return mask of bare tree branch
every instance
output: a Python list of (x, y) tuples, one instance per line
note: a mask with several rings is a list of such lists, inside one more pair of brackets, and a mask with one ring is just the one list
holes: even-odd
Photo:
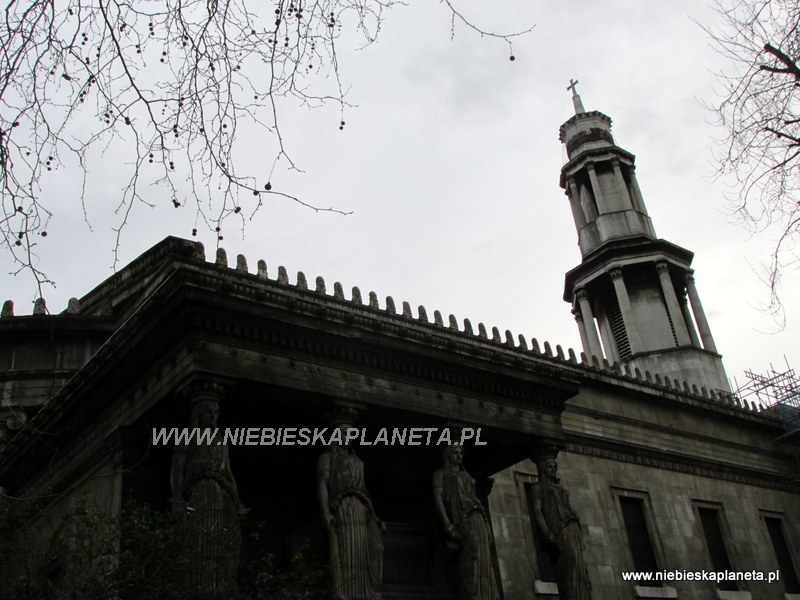
[[(376, 41), (388, 9), (405, 3), (400, 0), (278, 0), (256, 3), (245, 0), (154, 0), (130, 3), (125, 0), (30, 0), (23, 2), (10, 0), (0, 17), (0, 240), (20, 269), (33, 274), (38, 286), (51, 281), (35, 266), (36, 245), (43, 243), (55, 199), (43, 196), (42, 189), (51, 171), (76, 169), (82, 178), (80, 201), (87, 224), (90, 220), (86, 194), (90, 163), (108, 152), (122, 158), (126, 172), (116, 204), (116, 249), (135, 208), (171, 202), (174, 207), (195, 210), (195, 228), (206, 225), (221, 241), (225, 224), (231, 217), (244, 228), (243, 209), (255, 214), (266, 197), (287, 199), (316, 211), (347, 212), (304, 200), (272, 181), (278, 163), (299, 171), (288, 150), (281, 126), (281, 111), (291, 104), (312, 108), (332, 103), (340, 108), (339, 128), (344, 127), (347, 104), (337, 49), (344, 31), (357, 30), (364, 47)], [(242, 138), (255, 132), (273, 145), (255, 174), (244, 167)], [(505, 34), (483, 30), (462, 15), (450, 0), (443, 0), (447, 11), (470, 31), (508, 43), (524, 31)]]
[(767, 260), (765, 277), (771, 295), (766, 310), (774, 315), (780, 324), (784, 322), (785, 314), (780, 292), (781, 270), (800, 266), (798, 218), (800, 214), (800, 67), (800, 5), (794, 0), (717, 0), (716, 9), (723, 22), (718, 29), (705, 28), (718, 52), (728, 60), (728, 68), (717, 75), (720, 86), (718, 102), (711, 106), (719, 126), (725, 133), (717, 159), (717, 175), (735, 180), (737, 193), (729, 198), (731, 213), (752, 233), (772, 232), (775, 236), (772, 256)]
[(778, 48), (776, 48), (769, 43), (764, 45), (764, 51), (765, 51), (779, 59), (780, 62), (786, 66), (782, 69), (765, 65), (761, 65), (760, 68), (764, 70), (769, 70), (778, 73), (788, 73), (793, 74), (796, 80), (800, 80), (800, 69), (795, 61), (788, 56)]

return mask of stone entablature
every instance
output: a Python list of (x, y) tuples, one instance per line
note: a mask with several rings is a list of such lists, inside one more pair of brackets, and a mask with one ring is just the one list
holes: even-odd
[[(389, 295), (382, 309), (374, 292), (370, 292), (368, 304), (364, 303), (359, 288), (354, 287), (350, 301), (345, 298), (340, 284), (334, 284), (334, 293), (328, 295), (323, 278), (318, 277), (315, 290), (308, 289), (303, 272), (298, 273), (299, 285), (290, 285), (284, 268), (279, 266), (277, 279), (268, 279), (266, 265), (256, 275), (217, 264), (210, 264), (201, 259), (202, 248), (199, 244), (175, 238), (168, 238), (112, 278), (91, 292), (80, 301), (85, 311), (94, 312), (93, 306), (117, 307), (118, 314), (111, 316), (106, 312), (100, 328), (105, 335), (114, 327), (112, 322), (126, 319), (131, 313), (140, 312), (143, 307), (135, 303), (125, 306), (115, 294), (126, 283), (139, 283), (125, 273), (129, 267), (135, 272), (152, 274), (149, 281), (158, 276), (175, 282), (179, 279), (222, 292), (226, 298), (248, 299), (264, 305), (289, 309), (294, 315), (303, 315), (385, 336), (491, 361), (495, 367), (504, 364), (513, 370), (522, 369), (551, 374), (556, 366), (565, 382), (597, 377), (601, 373), (623, 387), (634, 383), (652, 388), (650, 392), (659, 395), (667, 391), (676, 398), (710, 401), (707, 407), (714, 410), (733, 407), (752, 413), (758, 407), (742, 406), (733, 396), (719, 395), (701, 386), (653, 373), (629, 372), (598, 357), (577, 356), (571, 348), (565, 353), (559, 345), (554, 351), (548, 341), (540, 345), (534, 337), (529, 346), (525, 337), (506, 331), (504, 335), (494, 326), (490, 335), (483, 324), (479, 322), (476, 333), (469, 319), (464, 319), (462, 324), (451, 314), (446, 325), (438, 310), (431, 321), (424, 306), (420, 306), (416, 318), (407, 302), (403, 302), (401, 311), (397, 310), (394, 300)], [(60, 319), (72, 326), (82, 321), (77, 315), (71, 316), (16, 317), (0, 320), (0, 328), (25, 332), (32, 323), (45, 319), (53, 323)], [(154, 308), (168, 293), (159, 289), (147, 297), (145, 304)], [(134, 326), (132, 322), (116, 330), (115, 339)], [(125, 290), (123, 296), (130, 297), (129, 291)]]
[[(350, 377), (348, 385), (368, 391), (379, 405), (383, 394), (408, 394), (408, 407), (444, 417), (456, 409), (472, 419), (519, 431), (560, 437), (557, 416), (566, 398), (584, 386), (603, 387), (638, 396), (639, 401), (706, 413), (710, 419), (729, 419), (780, 432), (779, 420), (729, 396), (670, 377), (623, 367), (560, 348), (519, 336), (493, 328), (490, 335), (483, 323), (474, 329), (467, 318), (461, 324), (452, 314), (446, 322), (437, 310), (431, 320), (423, 306), (414, 314), (405, 301), (399, 310), (390, 296), (382, 306), (372, 291), (366, 304), (358, 287), (347, 300), (338, 282), (330, 295), (322, 277), (311, 290), (302, 272), (292, 285), (284, 268), (277, 269), (277, 279), (269, 279), (263, 261), (255, 275), (244, 271), (242, 259), (234, 269), (219, 261), (205, 262), (199, 244), (170, 238), (153, 255), (145, 254), (132, 265), (152, 291), (139, 303), (131, 291), (146, 284), (121, 272), (113, 285), (103, 284), (80, 302), (102, 317), (103, 324), (120, 323), (104, 344), (37, 416), (34, 431), (52, 431), (68, 412), (73, 433), (105, 413), (109, 429), (129, 416), (138, 398), (154, 397), (154, 390), (169, 388), (199, 366), (222, 369), (224, 355), (253, 366), (252, 373), (262, 372), (256, 365), (265, 365), (291, 378), (291, 371), (317, 373), (320, 383), (305, 383), (310, 391), (323, 394), (332, 381)], [(39, 436), (27, 430), (9, 440), (0, 455), (0, 471), (7, 472), (20, 457), (37, 447)], [(160, 356), (172, 356), (159, 370), (146, 375), (154, 359)], [(7, 319), (4, 327), (24, 329), (25, 317)], [(357, 346), (391, 349), (390, 353), (365, 351), (347, 341), (358, 340)], [(125, 397), (126, 412), (111, 408)], [(133, 356), (124, 355), (128, 347), (139, 348)], [(187, 303), (193, 310), (176, 317)], [(65, 316), (41, 316), (56, 322)], [(87, 315), (69, 315), (76, 322)], [(550, 415), (545, 423), (535, 414)], [(125, 368), (115, 367), (124, 356)], [(89, 382), (95, 389), (87, 396)], [(112, 380), (103, 374), (116, 372)]]

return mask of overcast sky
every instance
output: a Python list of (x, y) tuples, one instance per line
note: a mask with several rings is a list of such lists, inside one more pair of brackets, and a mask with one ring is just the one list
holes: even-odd
[[(742, 384), (744, 369), (763, 371), (798, 365), (800, 275), (787, 272), (782, 293), (788, 311), (787, 328), (774, 334), (775, 323), (757, 309), (768, 297), (759, 277), (773, 240), (769, 233), (753, 239), (726, 215), (723, 182), (711, 180), (715, 131), (700, 100), (714, 102), (714, 71), (722, 65), (703, 32), (690, 18), (711, 24), (715, 14), (696, 0), (636, 1), (535, 0), (455, 1), (480, 26), (503, 33), (536, 24), (532, 32), (514, 43), (515, 62), (509, 62), (507, 46), (459, 27), (451, 41), (448, 11), (437, 2), (414, 0), (389, 12), (377, 44), (358, 52), (339, 48), (342, 75), (350, 85), (346, 127), (340, 132), (338, 109), (296, 110), (285, 114), (284, 133), (292, 156), (304, 174), (276, 170), (271, 183), (314, 203), (353, 212), (348, 216), (313, 212), (284, 200), (271, 200), (249, 224), (245, 236), (231, 226), (222, 242), (233, 265), (237, 253), (246, 255), (251, 269), (263, 257), (274, 279), (279, 264), (287, 267), (291, 280), (299, 269), (309, 277), (324, 276), (330, 290), (337, 280), (348, 290), (353, 286), (401, 301), (470, 320), (581, 351), (578, 332), (568, 304), (562, 301), (564, 273), (581, 261), (568, 202), (557, 182), (566, 155), (558, 140), (558, 127), (573, 114), (567, 82), (576, 77), (585, 108), (610, 115), (617, 144), (637, 156), (637, 176), (658, 236), (693, 251), (696, 283), (729, 376)], [(61, 312), (71, 296), (80, 297), (113, 273), (112, 211), (121, 185), (114, 177), (114, 159), (109, 156), (93, 161), (88, 189), (89, 230), (75, 202), (79, 192), (66, 172), (42, 190), (57, 210), (39, 254), (46, 271), (58, 284), (45, 295), (51, 312)], [(166, 235), (191, 237), (194, 213), (174, 209), (163, 192), (153, 189), (154, 209), (137, 208), (119, 249), (123, 266)], [(36, 291), (27, 277), (5, 275), (12, 268), (2, 256), (1, 296), (15, 301), (17, 314), (30, 314)], [(273, 155), (267, 140), (252, 145), (251, 160), (267, 173)], [(201, 229), (198, 238), (213, 261), (215, 237)]]

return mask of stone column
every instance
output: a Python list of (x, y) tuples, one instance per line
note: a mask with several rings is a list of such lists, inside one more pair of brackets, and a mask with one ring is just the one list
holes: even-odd
[(597, 356), (600, 361), (604, 357), (599, 337), (596, 328), (593, 315), (586, 291), (582, 288), (575, 291), (576, 302), (578, 302), (584, 325), (587, 343), (584, 347), (591, 361), (591, 356)]
[(669, 272), (669, 264), (665, 261), (660, 261), (656, 263), (656, 268), (666, 304), (667, 311), (672, 322), (677, 340), (678, 346), (688, 345), (690, 341), (688, 330), (681, 310)]
[(577, 231), (580, 235), (580, 230), (586, 223), (586, 218), (581, 205), (580, 198), (577, 187), (572, 178), (568, 178), (568, 188), (566, 192), (568, 197)]
[(621, 172), (620, 162), (617, 158), (612, 161), (612, 166), (620, 193), (624, 201), (628, 207), (635, 208), (629, 191), (624, 179), (622, 171)]
[(588, 189), (585, 185), (576, 185), (578, 191), (578, 195), (583, 211), (586, 216), (587, 222), (592, 221), (597, 218), (597, 207)]
[(317, 498), (324, 526), (328, 534), (329, 550), (329, 563), (333, 586), (333, 597), (337, 600), (379, 600), (383, 568), (383, 531), (385, 527), (376, 513), (365, 484), (364, 463), (353, 449), (356, 443), (353, 439), (349, 439), (347, 433), (355, 427), (358, 410), (352, 405), (337, 402), (329, 413), (329, 427), (333, 430), (338, 430), (342, 436), (341, 443), (333, 442), (319, 458), (317, 464)]
[(634, 167), (632, 165), (629, 172), (633, 204), (635, 209), (646, 215), (648, 214), (646, 208), (640, 188), (636, 176)]
[[(173, 455), (171, 478), (174, 506), (188, 506), (192, 513), (192, 521), (186, 532), (188, 567), (188, 588), (199, 598), (231, 597), (235, 592), (241, 540), (241, 532), (239, 514), (242, 508), (236, 483), (231, 470), (227, 444), (220, 444), (221, 428), (215, 440), (199, 440), (176, 446)], [(224, 386), (211, 380), (198, 380), (191, 383), (182, 391), (191, 404), (190, 428), (204, 431), (217, 429), (220, 404), (225, 394)]]
[(643, 350), (638, 333), (633, 325), (634, 321), (632, 308), (623, 277), (622, 269), (618, 267), (610, 269), (609, 274), (612, 280), (620, 309), (622, 318), (630, 346), (631, 353), (635, 353)]
[(695, 281), (693, 276), (694, 270), (688, 270), (686, 276), (686, 286), (687, 292), (691, 306), (700, 334), (703, 346), (706, 350), (717, 353), (717, 349), (704, 311), (698, 294), (695, 285)]
[(225, 386), (215, 381), (207, 380), (194, 380), (181, 390), (182, 395), (192, 404), (203, 401), (210, 401), (218, 404), (225, 398)]
[(589, 344), (585, 326), (582, 315), (578, 307), (576, 305), (571, 311), (576, 321), (579, 331), (580, 337), (584, 350), (588, 355), (589, 351)]
[(553, 565), (557, 583), (557, 591), (560, 598), (569, 599), (590, 599), (592, 595), (592, 587), (589, 578), (579, 516), (569, 501), (569, 494), (558, 477), (558, 467), (555, 456), (555, 449), (539, 448), (534, 450), (533, 457), (537, 466), (538, 481), (533, 487), (533, 515), (534, 527), (543, 542), (541, 547), (548, 543), (556, 548), (553, 558)]
[(600, 214), (610, 212), (608, 207), (602, 194), (600, 185), (595, 170), (593, 163), (588, 163), (586, 167), (597, 206), (598, 212)]
[(702, 347), (693, 321), (691, 312), (687, 303), (686, 297), (682, 294), (680, 301), (681, 308), (691, 341), (692, 345), (698, 348)]

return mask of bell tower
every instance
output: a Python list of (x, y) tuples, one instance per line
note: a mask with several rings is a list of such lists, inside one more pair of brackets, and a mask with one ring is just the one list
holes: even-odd
[(560, 183), (568, 199), (577, 231), (582, 263), (566, 274), (564, 300), (572, 304), (585, 354), (630, 366), (712, 389), (730, 391), (728, 381), (695, 286), (691, 263), (694, 253), (657, 237), (636, 178), (634, 155), (616, 145), (611, 132), (611, 118), (598, 111), (586, 111), (576, 89), (577, 81), (570, 80), (575, 115), (561, 126), (559, 136), (567, 151), (568, 161), (561, 169)]

